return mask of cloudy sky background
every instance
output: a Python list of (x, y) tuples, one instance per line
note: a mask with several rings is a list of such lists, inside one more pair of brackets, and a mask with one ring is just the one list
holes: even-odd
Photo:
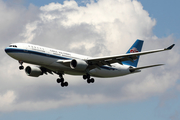
[[(0, 83), (0, 119), (50, 119), (59, 120), (63, 119), (67, 120), (74, 119), (104, 119), (106, 120), (113, 119), (117, 120), (122, 119), (134, 120), (135, 119), (176, 120), (180, 119), (180, 104), (179, 100), (180, 96), (180, 69), (180, 54), (179, 50), (180, 40), (178, 15), (176, 13), (180, 8), (178, 8), (179, 1), (172, 1), (152, 0), (151, 2), (143, 0), (136, 1), (136, 0), (107, 0), (91, 1), (87, 0), (67, 1), (52, 1), (48, 0), (42, 1), (4, 0), (0, 0), (0, 33), (1, 49), (0, 53), (1, 57), (0, 63), (1, 67), (0, 72), (1, 79)], [(4, 50), (10, 43), (23, 42), (31, 43), (86, 55), (95, 57), (100, 56), (121, 54), (126, 52), (136, 39), (140, 39), (145, 40), (143, 50), (149, 50), (167, 47), (175, 42), (176, 46), (170, 51), (143, 56), (140, 59), (138, 66), (162, 63), (166, 65), (160, 67), (143, 70), (141, 73), (121, 77), (104, 79), (97, 78), (94, 84), (88, 84), (83, 80), (81, 76), (73, 76), (65, 75), (64, 77), (69, 83), (68, 88), (62, 88), (55, 82), (58, 76), (46, 75), (37, 78), (33, 78), (26, 76), (25, 72), (18, 69), (19, 65), (17, 61), (14, 60), (5, 54)]]

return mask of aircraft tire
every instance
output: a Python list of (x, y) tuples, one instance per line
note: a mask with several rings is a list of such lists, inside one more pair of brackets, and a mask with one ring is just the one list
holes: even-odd
[(63, 83), (64, 82), (64, 78), (58, 78), (57, 81), (57, 83)]
[(64, 82), (64, 86), (68, 87), (66, 86), (68, 86), (68, 82)]
[(95, 82), (94, 78), (92, 78), (90, 79), (91, 83), (94, 83)]
[(63, 82), (61, 83), (61, 87), (64, 87), (65, 86)]
[(68, 86), (68, 82), (61, 82), (61, 87), (67, 87)]
[(22, 70), (24, 69), (24, 66), (19, 66), (19, 69)]
[(91, 83), (91, 79), (88, 79), (87, 82), (89, 85)]
[(83, 75), (83, 79), (86, 80), (87, 79), (87, 75)]
[(57, 82), (58, 83), (62, 82), (61, 81), (58, 77)]

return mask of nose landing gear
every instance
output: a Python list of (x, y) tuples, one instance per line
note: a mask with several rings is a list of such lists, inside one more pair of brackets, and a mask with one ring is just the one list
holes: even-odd
[(23, 62), (23, 61), (18, 60), (20, 61), (18, 61), (21, 66), (19, 66), (19, 69), (21, 70), (25, 69), (24, 68), (23, 64), (22, 66)]

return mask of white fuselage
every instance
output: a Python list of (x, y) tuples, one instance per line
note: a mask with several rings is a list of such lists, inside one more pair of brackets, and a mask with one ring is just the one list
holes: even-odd
[(11, 44), (9, 48), (8, 46), (5, 50), (8, 55), (17, 60), (23, 61), (23, 62), (32, 64), (40, 66), (47, 68), (52, 71), (68, 74), (75, 75), (83, 75), (87, 73), (91, 75), (91, 76), (100, 77), (115, 77), (130, 74), (129, 67), (131, 66), (126, 65), (122, 65), (118, 63), (111, 64), (111, 67), (106, 65), (102, 66), (99, 68), (92, 69), (88, 71), (87, 70), (83, 71), (78, 71), (73, 69), (69, 66), (64, 66), (66, 65), (56, 62), (59, 60), (69, 60), (78, 59), (85, 60), (85, 61), (92, 57), (85, 56), (73, 53), (63, 51), (55, 49), (49, 48), (31, 44), (23, 43), (17, 43), (15, 44)]

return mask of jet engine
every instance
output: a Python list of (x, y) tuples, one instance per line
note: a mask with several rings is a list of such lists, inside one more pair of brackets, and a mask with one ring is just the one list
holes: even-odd
[(129, 68), (129, 70), (131, 73), (135, 72), (135, 71), (131, 65)]
[(27, 66), (25, 69), (25, 71), (28, 76), (35, 77), (39, 77), (40, 75), (44, 75), (43, 74), (42, 70), (38, 67), (34, 66)]
[(70, 63), (70, 67), (73, 69), (81, 71), (84, 71), (88, 66), (88, 64), (83, 60), (77, 59), (73, 59)]
[(142, 71), (134, 67), (130, 66), (129, 69), (130, 72), (133, 73), (137, 72), (141, 72)]

